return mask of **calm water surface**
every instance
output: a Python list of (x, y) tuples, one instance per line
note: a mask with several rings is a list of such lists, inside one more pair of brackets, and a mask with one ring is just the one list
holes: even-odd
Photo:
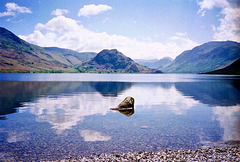
[[(138, 151), (154, 151), (166, 149), (182, 149), (199, 148), (214, 142), (234, 140), (240, 140), (240, 76), (200, 75), (180, 74), (0, 74), (0, 159), (19, 160), (36, 160), (47, 159), (51, 160), (62, 159), (71, 156), (88, 155), (94, 153), (104, 153)], [(127, 96), (135, 97), (135, 111), (122, 113), (110, 110), (111, 107), (115, 107)]]

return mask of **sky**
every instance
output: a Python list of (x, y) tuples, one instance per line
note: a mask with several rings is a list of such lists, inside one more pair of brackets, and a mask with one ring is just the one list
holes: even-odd
[(194, 47), (210, 41), (226, 41), (228, 40), (240, 42), (240, 0), (0, 0), (0, 26), (9, 30), (23, 39), (30, 43), (45, 47), (57, 47), (71, 49), (80, 52), (99, 52), (104, 49), (116, 49), (132, 59), (160, 59), (164, 57), (169, 57), (174, 58), (186, 50), (190, 50)]

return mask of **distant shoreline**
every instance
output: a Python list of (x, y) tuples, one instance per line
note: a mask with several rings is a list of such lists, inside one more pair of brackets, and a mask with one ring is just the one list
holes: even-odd
[(51, 70), (35, 71), (19, 70), (0, 70), (0, 74), (7, 73), (18, 73), (27, 74), (25, 73), (34, 74), (32, 73), (38, 74), (36, 73), (41, 74), (192, 74), (205, 75), (203, 74), (212, 75), (240, 75), (240, 74), (230, 74), (214, 73), (127, 73), (111, 72), (98, 71), (94, 72), (82, 72), (76, 71), (72, 72), (68, 71), (55, 70)]
[(71, 74), (74, 73), (78, 74), (76, 73), (83, 74), (167, 74), (165, 73), (148, 73), (132, 72), (125, 73), (123, 72), (124, 73), (119, 72), (115, 72), (101, 71), (94, 71), (84, 72), (80, 72), (76, 70), (77, 71), (71, 71), (55, 70), (44, 70), (36, 71), (20, 70), (4, 70), (0, 69), (0, 74), (3, 73), (44, 73), (48, 74), (57, 73), (67, 73)]

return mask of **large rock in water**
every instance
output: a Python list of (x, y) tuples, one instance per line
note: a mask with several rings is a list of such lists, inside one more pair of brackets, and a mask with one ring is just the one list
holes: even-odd
[(127, 97), (115, 108), (111, 108), (111, 110), (119, 110), (117, 111), (125, 110), (129, 110), (134, 109), (134, 98), (129, 96)]
[(134, 114), (134, 109), (129, 109), (127, 110), (119, 110), (120, 113), (128, 117), (129, 117)]

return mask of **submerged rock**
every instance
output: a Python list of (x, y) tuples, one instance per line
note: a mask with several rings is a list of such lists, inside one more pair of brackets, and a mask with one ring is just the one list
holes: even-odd
[(134, 109), (134, 98), (129, 96), (127, 97), (115, 108), (111, 108), (111, 110), (116, 110), (121, 111), (126, 110), (130, 110)]
[(129, 109), (131, 110), (117, 110), (122, 114), (123, 114), (128, 117), (134, 114), (134, 109)]

